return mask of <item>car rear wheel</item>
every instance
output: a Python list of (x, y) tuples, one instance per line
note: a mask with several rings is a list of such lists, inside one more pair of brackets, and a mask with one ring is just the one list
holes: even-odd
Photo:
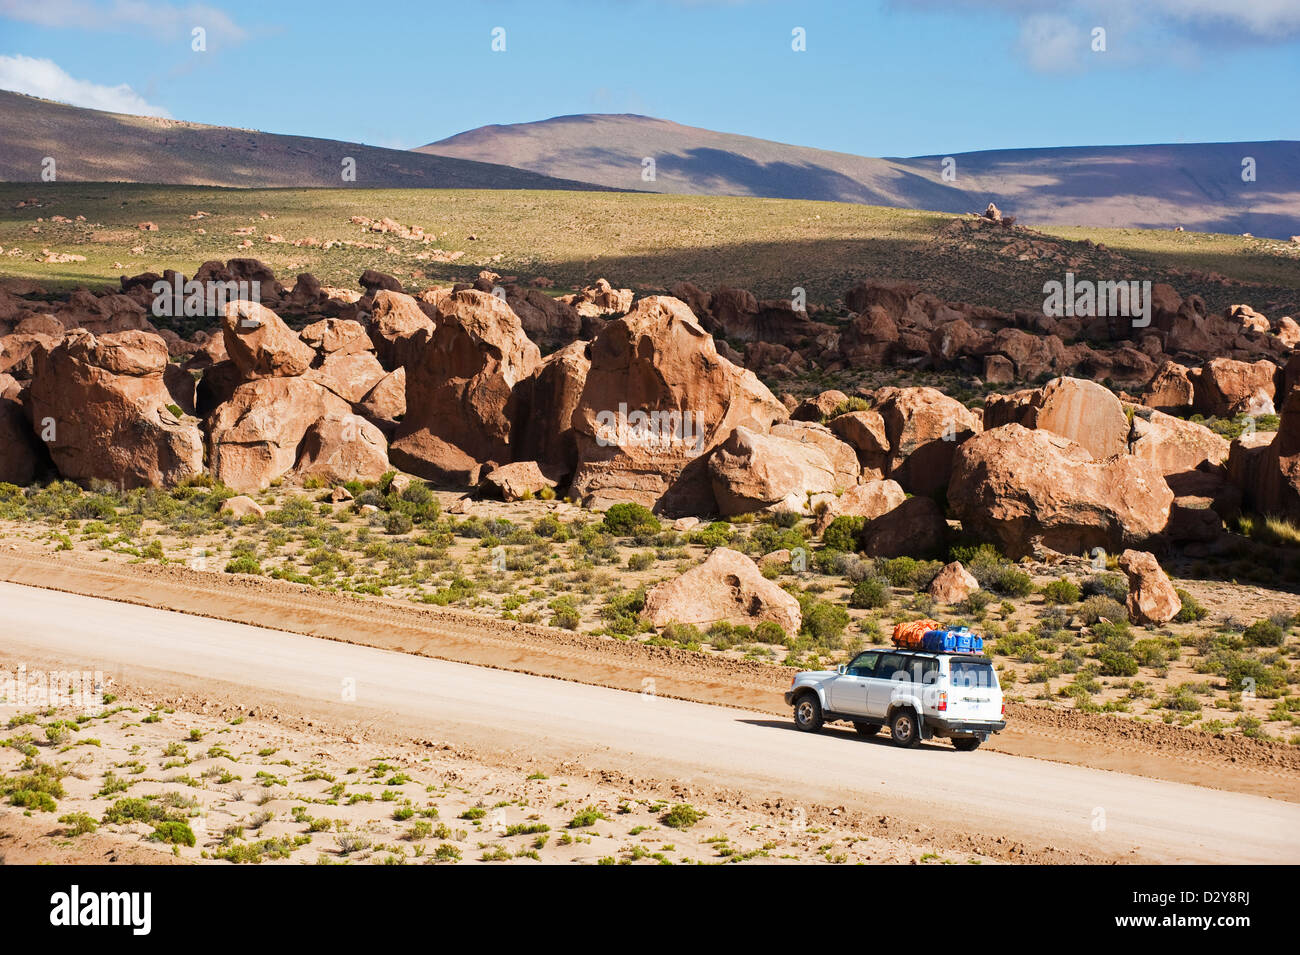
[(805, 693), (796, 700), (794, 706), (794, 720), (798, 729), (807, 732), (816, 732), (820, 730), (824, 721), (822, 710), (817, 697), (811, 693)]
[(896, 745), (903, 747), (913, 747), (919, 742), (920, 733), (916, 714), (912, 709), (904, 708), (895, 712), (890, 723), (892, 741)]
[(967, 738), (954, 738), (952, 741), (955, 748), (959, 751), (965, 752), (972, 751), (978, 748), (982, 741), (977, 737), (971, 737)]
[(861, 722), (856, 722), (853, 724), (857, 735), (867, 738), (876, 736), (882, 728), (880, 724)]

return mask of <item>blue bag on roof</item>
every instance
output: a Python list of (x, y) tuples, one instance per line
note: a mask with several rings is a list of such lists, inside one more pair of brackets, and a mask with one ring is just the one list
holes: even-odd
[(932, 652), (967, 653), (983, 652), (983, 639), (972, 633), (966, 626), (962, 628), (926, 631), (921, 642), (921, 649)]

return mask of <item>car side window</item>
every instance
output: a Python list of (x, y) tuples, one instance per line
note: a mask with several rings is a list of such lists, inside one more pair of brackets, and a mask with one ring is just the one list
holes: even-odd
[(875, 678), (887, 680), (894, 679), (900, 671), (908, 671), (909, 658), (897, 653), (883, 653), (874, 673)]
[(877, 661), (880, 655), (879, 651), (868, 651), (859, 654), (846, 669), (846, 675), (865, 677), (871, 676), (876, 666)]

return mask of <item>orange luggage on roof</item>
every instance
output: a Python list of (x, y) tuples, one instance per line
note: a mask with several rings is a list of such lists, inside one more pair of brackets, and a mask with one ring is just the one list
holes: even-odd
[(922, 620), (900, 623), (895, 626), (893, 633), (893, 643), (899, 647), (911, 649), (920, 648), (926, 632), (943, 628), (938, 621), (927, 619)]

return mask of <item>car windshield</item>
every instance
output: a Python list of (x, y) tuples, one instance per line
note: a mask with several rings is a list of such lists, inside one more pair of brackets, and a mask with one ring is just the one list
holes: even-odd
[(879, 655), (879, 651), (868, 651), (859, 654), (846, 669), (846, 674), (855, 676), (868, 677), (872, 675)]
[(950, 665), (950, 677), (952, 685), (956, 687), (998, 688), (998, 683), (996, 674), (990, 662), (953, 659)]

